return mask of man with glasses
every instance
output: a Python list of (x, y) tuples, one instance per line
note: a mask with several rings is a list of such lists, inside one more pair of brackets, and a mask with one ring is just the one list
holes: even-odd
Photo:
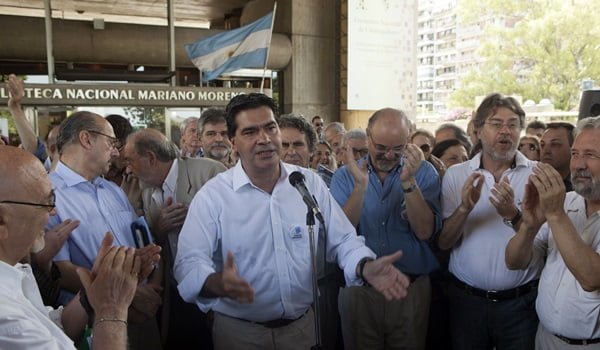
[(345, 346), (359, 349), (388, 347), (422, 349), (425, 345), (431, 291), (428, 274), (438, 268), (438, 263), (427, 242), (441, 227), (439, 208), (440, 182), (437, 173), (431, 164), (425, 161), (422, 151), (414, 144), (409, 143), (409, 120), (403, 111), (387, 108), (375, 112), (369, 120), (367, 129), (368, 141), (368, 156), (356, 162), (348, 150), (346, 158), (347, 165), (339, 169), (332, 179), (331, 192), (357, 230), (366, 239), (366, 245), (378, 255), (385, 255), (398, 250), (403, 250), (403, 257), (393, 265), (410, 277), (411, 283), (407, 298), (402, 301), (387, 301), (368, 286), (346, 288), (341, 292), (340, 299)]
[[(0, 348), (5, 349), (75, 349), (73, 339), (79, 339), (83, 333), (88, 315), (78, 300), (61, 309), (53, 310), (44, 306), (29, 265), (20, 263), (31, 252), (40, 251), (44, 246), (44, 227), (50, 216), (55, 214), (53, 193), (44, 168), (40, 162), (24, 150), (8, 146), (1, 146), (0, 155), (0, 255), (0, 278), (4, 281), (0, 285)], [(110, 246), (112, 241), (106, 238), (101, 247), (100, 258), (95, 267), (93, 276), (89, 271), (77, 271), (84, 283), (87, 299), (95, 310), (94, 347), (106, 349), (126, 349), (127, 340), (126, 325), (128, 307), (133, 297), (141, 267), (139, 258), (135, 257), (134, 250)]]
[(534, 261), (527, 270), (510, 271), (505, 264), (505, 246), (521, 223), (521, 206), (527, 182), (535, 164), (517, 151), (520, 133), (524, 126), (525, 113), (515, 99), (495, 93), (485, 97), (474, 116), (474, 126), (478, 133), (482, 150), (470, 160), (450, 168), (444, 176), (442, 188), (443, 228), (438, 241), (440, 249), (452, 249), (449, 266), (451, 280), (449, 292), (450, 312), (450, 326), (453, 349), (532, 349), (538, 322), (534, 307), (541, 261)]
[[(62, 275), (61, 284), (63, 290), (70, 293), (63, 293), (63, 302), (70, 300), (74, 294), (81, 289), (82, 285), (75, 271), (78, 267), (91, 268), (95, 260), (105, 232), (113, 232), (115, 243), (122, 246), (137, 247), (130, 227), (138, 218), (126, 195), (120, 187), (102, 177), (109, 169), (112, 159), (119, 155), (117, 148), (120, 144), (110, 124), (100, 115), (85, 111), (81, 111), (73, 114), (60, 125), (57, 143), (61, 158), (54, 172), (49, 175), (56, 194), (57, 215), (50, 218), (48, 226), (50, 228), (68, 219), (79, 220), (80, 224), (72, 233), (54, 259)], [(138, 286), (130, 314), (130, 341), (132, 348), (152, 349), (160, 344), (156, 321), (154, 317), (161, 302), (161, 288), (160, 274), (155, 273), (147, 283)]]

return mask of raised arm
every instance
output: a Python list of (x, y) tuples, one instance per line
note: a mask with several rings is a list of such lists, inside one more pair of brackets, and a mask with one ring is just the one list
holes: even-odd
[(565, 212), (563, 205), (565, 196), (565, 187), (560, 174), (553, 168), (547, 164), (539, 164), (534, 170), (534, 175), (531, 180), (539, 193), (541, 207), (550, 228), (557, 247), (567, 267), (585, 291), (595, 291), (600, 289), (600, 255), (589, 244), (584, 241)]
[(522, 206), (522, 218), (520, 226), (516, 233), (507, 245), (505, 252), (505, 260), (506, 264), (509, 269), (526, 269), (529, 265), (533, 257), (534, 251), (534, 240), (540, 228), (545, 221), (544, 215), (539, 205), (539, 196), (537, 191), (530, 179), (525, 188), (525, 193)]
[[(429, 239), (434, 232), (435, 224), (435, 220), (433, 212), (426, 201), (415, 179), (416, 174), (421, 165), (424, 160), (423, 154), (420, 148), (414, 144), (408, 144), (406, 149), (404, 163), (400, 177), (402, 187), (404, 191), (404, 197), (406, 204), (407, 217), (411, 227), (418, 239), (423, 240)], [(432, 170), (432, 176), (436, 175)], [(439, 186), (439, 182), (435, 185)]]
[(32, 126), (27, 119), (21, 105), (22, 98), (24, 97), (24, 84), (22, 80), (18, 78), (13, 74), (10, 74), (7, 85), (10, 95), (8, 102), (8, 107), (14, 120), (16, 128), (20, 138), (23, 148), (31, 153), (35, 154), (38, 146), (38, 139), (34, 131)]
[(359, 223), (365, 195), (368, 185), (367, 163), (365, 162), (359, 165), (354, 158), (350, 145), (347, 145), (347, 149), (345, 153), (346, 163), (349, 172), (352, 176), (354, 180), (354, 187), (348, 199), (342, 208), (347, 217), (354, 227), (357, 227)]
[(483, 183), (483, 176), (479, 173), (475, 172), (466, 179), (461, 192), (461, 203), (449, 217), (444, 220), (442, 230), (439, 237), (438, 244), (440, 248), (446, 250), (451, 248), (459, 241), (462, 236), (465, 223), (469, 214), (472, 210), (479, 199), (481, 194), (481, 190)]

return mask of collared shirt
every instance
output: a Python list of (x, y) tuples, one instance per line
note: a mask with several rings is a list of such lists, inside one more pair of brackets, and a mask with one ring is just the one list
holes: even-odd
[(75, 349), (73, 342), (62, 330), (60, 320), (62, 313), (62, 308), (55, 310), (44, 306), (30, 266), (22, 264), (12, 266), (0, 261), (0, 312), (0, 349), (22, 350), (39, 349)]
[[(480, 168), (482, 152), (469, 161), (449, 167), (443, 178), (442, 193), (442, 206), (444, 219), (452, 215), (461, 202), (462, 198), (462, 191), (465, 181), (473, 172), (478, 171), (483, 175), (483, 182), (480, 198), (468, 216), (464, 224), (462, 237), (453, 248), (451, 254), (449, 269), (458, 279), (471, 286), (486, 290), (504, 290), (514, 288), (535, 279), (539, 276), (543, 263), (539, 253), (527, 270), (509, 270), (505, 263), (505, 247), (514, 234), (514, 229), (506, 225), (490, 201), (491, 190), (496, 183), (493, 174), (487, 170)], [(517, 150), (514, 165), (506, 170), (502, 176), (507, 176), (514, 193), (515, 206), (521, 208), (525, 187), (536, 163), (528, 159)]]
[[(372, 166), (368, 155), (360, 161), (368, 161), (368, 170), (369, 182), (364, 199), (357, 231), (361, 235), (365, 237), (367, 245), (379, 256), (391, 254), (400, 249), (404, 252), (402, 258), (394, 263), (397, 268), (406, 273), (415, 274), (427, 274), (438, 268), (439, 265), (427, 242), (417, 238), (409, 223), (406, 212), (406, 204), (400, 180), (400, 173), (404, 165), (400, 164), (390, 171), (382, 184)], [(438, 232), (441, 227), (440, 208), (440, 182), (438, 174), (429, 162), (423, 161), (420, 166), (415, 176), (416, 182), (434, 217), (434, 234)], [(333, 176), (331, 187), (331, 192), (333, 196), (340, 205), (344, 206), (350, 197), (354, 188), (354, 179), (347, 167), (343, 166)]]
[(109, 231), (113, 233), (115, 245), (136, 247), (131, 230), (131, 224), (137, 217), (123, 190), (115, 184), (100, 177), (88, 181), (63, 163), (59, 162), (55, 171), (49, 175), (56, 195), (56, 207), (57, 215), (50, 217), (48, 227), (52, 227), (67, 219), (78, 220), (82, 223), (73, 231), (59, 252), (55, 257), (53, 261), (70, 261), (74, 264), (82, 267), (91, 268), (105, 233)]
[[(548, 224), (544, 223), (535, 239), (541, 241), (546, 249), (547, 255), (546, 263), (541, 275), (536, 306), (537, 313), (544, 327), (552, 333), (575, 339), (589, 339), (600, 338), (600, 291), (587, 292), (580, 285), (566, 265), (558, 248)], [(600, 254), (600, 211), (587, 218), (585, 199), (575, 192), (570, 192), (566, 195), (564, 206), (566, 213), (585, 243)]]
[(174, 159), (171, 166), (169, 171), (162, 185), (161, 189), (155, 188), (152, 195), (152, 199), (159, 205), (157, 206), (162, 206), (167, 198), (171, 197), (174, 204), (176, 201), (176, 194), (177, 182), (179, 170), (178, 163), (178, 159)]
[[(340, 208), (330, 195), (324, 182), (311, 170), (280, 162), (281, 174), (271, 194), (254, 186), (239, 161), (236, 166), (218, 175), (206, 183), (193, 199), (180, 235), (174, 273), (180, 293), (184, 300), (195, 303), (205, 312), (211, 309), (230, 316), (259, 322), (281, 318), (293, 319), (302, 315), (313, 304), (309, 238), (306, 222), (307, 207), (296, 189), (289, 184), (288, 175), (294, 171), (300, 171), (306, 177), (306, 186), (317, 199), (328, 229), (327, 238), (327, 261), (335, 261), (343, 269), (348, 285), (360, 285), (355, 268), (363, 257), (375, 257), (372, 251), (366, 247)], [(250, 304), (240, 304), (229, 298), (202, 299), (199, 294), (208, 276), (217, 271), (222, 271), (228, 250), (233, 253), (238, 272), (255, 290), (255, 301)], [(318, 222), (314, 228), (315, 235), (320, 230)]]

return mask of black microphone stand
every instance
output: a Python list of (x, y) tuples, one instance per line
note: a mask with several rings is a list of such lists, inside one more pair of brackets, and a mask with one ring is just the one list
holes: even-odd
[(306, 224), (307, 224), (309, 240), (312, 278), (313, 296), (314, 319), (315, 327), (316, 345), (312, 346), (310, 350), (321, 350), (322, 346), (320, 322), (319, 297), (317, 273), (317, 268), (315, 247), (314, 230), (315, 220), (313, 210), (307, 205), (308, 209), (306, 219)]

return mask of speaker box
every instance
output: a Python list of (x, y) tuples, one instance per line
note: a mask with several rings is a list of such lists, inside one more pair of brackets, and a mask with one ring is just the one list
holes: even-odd
[(600, 89), (594, 89), (592, 90), (587, 90), (583, 91), (580, 103), (579, 111), (578, 120), (580, 120), (587, 117), (596, 116), (600, 115)]

